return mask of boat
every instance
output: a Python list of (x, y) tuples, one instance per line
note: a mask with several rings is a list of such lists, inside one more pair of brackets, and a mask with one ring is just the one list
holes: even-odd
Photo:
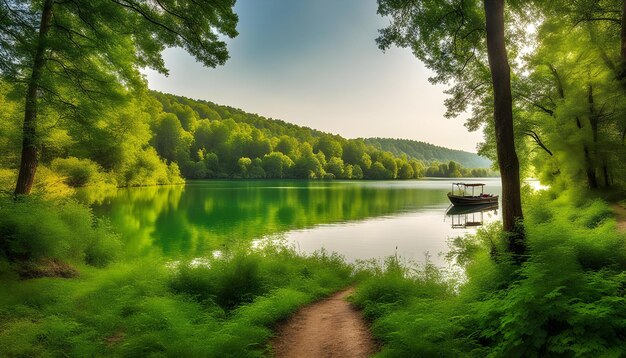
[[(447, 194), (448, 197), (451, 203), (456, 206), (479, 205), (491, 203), (498, 203), (498, 195), (484, 193), (484, 188), (485, 184), (481, 183), (452, 183), (452, 191)], [(480, 188), (480, 194), (476, 193), (478, 188)], [(471, 189), (471, 195), (470, 192), (470, 187)]]

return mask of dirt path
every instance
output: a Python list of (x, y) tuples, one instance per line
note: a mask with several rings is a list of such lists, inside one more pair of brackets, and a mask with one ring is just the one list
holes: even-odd
[(368, 357), (376, 351), (376, 346), (365, 322), (359, 311), (355, 310), (345, 298), (353, 292), (353, 288), (340, 292), (326, 299), (306, 307), (298, 312), (287, 322), (278, 329), (277, 336), (272, 342), (276, 358), (339, 357)]
[(616, 216), (618, 232), (619, 231), (622, 233), (626, 233), (626, 208), (620, 205), (616, 204), (612, 206), (614, 212)]

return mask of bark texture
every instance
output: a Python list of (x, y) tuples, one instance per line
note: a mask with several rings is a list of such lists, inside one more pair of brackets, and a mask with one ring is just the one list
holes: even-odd
[(53, 0), (45, 0), (42, 13), (38, 37), (33, 62), (31, 76), (28, 83), (27, 91), (25, 101), (25, 107), (23, 129), (22, 150), (20, 168), (15, 190), (15, 195), (26, 195), (31, 192), (38, 163), (38, 143), (36, 127), (37, 127), (37, 100), (39, 89), (39, 85), (42, 75), (42, 71), (45, 64), (45, 58), (46, 44), (52, 16)]
[(494, 95), (494, 118), (498, 161), (500, 169), (502, 184), (502, 204), (503, 228), (508, 234), (508, 250), (519, 259), (523, 258), (526, 250), (524, 230), (522, 225), (523, 217), (521, 199), (519, 161), (515, 150), (510, 75), (510, 69), (506, 49), (504, 31), (504, 0), (484, 0), (484, 7), (486, 18), (487, 46), (489, 66), (491, 72)]

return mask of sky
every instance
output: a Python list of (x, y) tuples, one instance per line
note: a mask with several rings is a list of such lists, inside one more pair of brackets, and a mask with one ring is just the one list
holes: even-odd
[(435, 86), (427, 82), (431, 72), (406, 49), (392, 48), (383, 53), (374, 42), (379, 30), (390, 22), (376, 14), (376, 0), (237, 0), (235, 11), (239, 16), (238, 37), (227, 40), (230, 58), (224, 66), (207, 69), (180, 48), (167, 49), (163, 54), (169, 73), (167, 77), (150, 70), (144, 71), (151, 89), (235, 107), (247, 111), (351, 138), (364, 137), (384, 137), (414, 139), (450, 148), (476, 152), (476, 144), (482, 140), (481, 133), (469, 133), (463, 125), (465, 118), (444, 119), (445, 86)]

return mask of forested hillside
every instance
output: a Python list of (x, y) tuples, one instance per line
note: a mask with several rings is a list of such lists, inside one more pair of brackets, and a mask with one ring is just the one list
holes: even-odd
[(490, 168), (492, 164), (490, 160), (476, 154), (464, 151), (451, 149), (419, 141), (405, 139), (385, 138), (365, 138), (365, 143), (381, 150), (388, 151), (397, 156), (402, 156), (404, 153), (407, 157), (427, 162), (431, 162), (435, 161), (444, 162), (454, 161), (466, 167), (475, 168)]
[[(245, 112), (239, 109), (152, 91), (140, 87), (133, 91), (120, 88), (121, 96), (113, 106), (104, 112), (93, 113), (88, 117), (75, 120), (52, 108), (41, 118), (39, 143), (40, 157), (38, 174), (35, 178), (35, 190), (63, 184), (72, 187), (103, 185), (122, 187), (179, 183), (184, 179), (243, 178), (408, 179), (426, 176), (450, 177), (495, 175), (489, 170), (465, 168), (452, 157), (439, 156), (441, 162), (420, 160), (402, 153), (396, 155), (368, 144), (362, 139), (348, 140), (339, 136)], [(4, 153), (0, 160), (0, 188), (10, 191), (16, 180), (21, 144), (21, 119), (24, 104), (13, 100), (12, 94), (19, 86), (1, 83), (2, 94), (0, 99), (3, 109), (0, 118), (5, 125), (0, 129), (0, 149)], [(67, 188), (56, 188), (62, 194)]]
[[(444, 148), (434, 147), (439, 149), (437, 160), (420, 160), (402, 153), (395, 153), (370, 145), (363, 139), (349, 140), (339, 136), (245, 112), (239, 109), (162, 93), (153, 92), (152, 96), (162, 104), (164, 113), (153, 126), (154, 136), (152, 143), (160, 155), (169, 162), (176, 162), (185, 178), (279, 178), (408, 179), (426, 176), (458, 177), (463, 176), (485, 176), (493, 174), (487, 170), (465, 168), (454, 159), (464, 157)], [(430, 153), (421, 157), (435, 158)]]

